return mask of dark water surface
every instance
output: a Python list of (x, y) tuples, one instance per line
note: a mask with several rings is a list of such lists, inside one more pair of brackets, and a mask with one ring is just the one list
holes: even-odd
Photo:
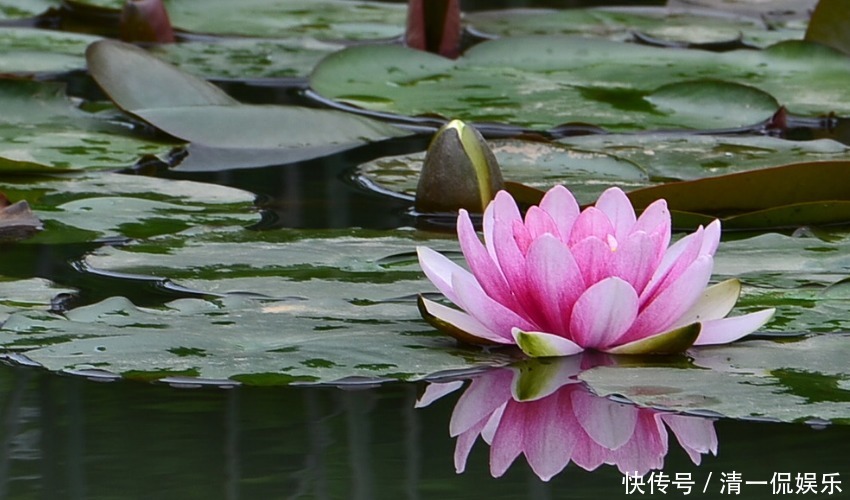
[[(463, 474), (455, 474), (452, 460), (454, 441), (448, 435), (448, 421), (456, 396), (449, 396), (422, 410), (412, 407), (422, 388), (419, 384), (393, 384), (367, 390), (295, 387), (286, 388), (186, 389), (132, 382), (95, 382), (81, 378), (50, 375), (34, 369), (1, 367), (0, 380), (0, 498), (32, 498), (107, 499), (130, 498), (185, 499), (333, 498), (441, 499), (464, 498), (596, 498), (638, 496), (626, 495), (618, 469), (605, 465), (591, 474), (571, 464), (548, 484), (537, 479), (521, 457), (502, 479), (489, 477), (487, 445), (477, 442)], [(663, 469), (668, 474), (689, 473), (696, 483), (690, 497), (719, 498), (722, 473), (739, 472), (743, 481), (770, 481), (775, 473), (790, 473), (792, 488), (796, 474), (817, 472), (819, 483), (823, 473), (836, 472), (848, 478), (847, 444), (850, 440), (850, 426), (831, 426), (818, 430), (808, 426), (719, 420), (715, 425), (719, 440), (719, 456), (704, 456), (701, 468), (694, 465), (673, 441)], [(775, 497), (769, 485), (742, 484), (740, 498)], [(685, 497), (672, 488), (663, 496)]]

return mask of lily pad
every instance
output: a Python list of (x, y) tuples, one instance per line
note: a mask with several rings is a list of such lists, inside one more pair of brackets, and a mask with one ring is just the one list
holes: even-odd
[(129, 280), (133, 276), (166, 276), (185, 286), (221, 297), (215, 300), (186, 299), (170, 303), (160, 310), (139, 309), (121, 297), (67, 312), (66, 319), (41, 312), (24, 311), (13, 315), (0, 331), (3, 346), (53, 370), (95, 367), (118, 373), (184, 373), (204, 378), (241, 380), (246, 383), (332, 382), (343, 378), (390, 379), (418, 379), (441, 371), (473, 369), (506, 363), (510, 356), (460, 348), (452, 339), (440, 335), (418, 317), (414, 294), (426, 286), (412, 251), (420, 234), (402, 230), (390, 236), (362, 231), (281, 231), (273, 233), (237, 232), (156, 238), (124, 248), (102, 248), (85, 261), (91, 272), (119, 273)]
[[(649, 185), (649, 179), (644, 169), (632, 161), (607, 153), (600, 148), (595, 150), (580, 148), (572, 148), (556, 143), (529, 141), (514, 139), (496, 139), (488, 142), (498, 161), (505, 179), (539, 188), (548, 187), (559, 183), (567, 185), (582, 203), (592, 202), (603, 191), (612, 184), (634, 188)], [(367, 180), (366, 184), (411, 196), (415, 193), (425, 153), (407, 155), (381, 158), (361, 165), (358, 170), (358, 175)]]
[(2, 0), (0, 3), (0, 19), (16, 19), (32, 17), (42, 13), (51, 7), (55, 6), (56, 2), (53, 0)]
[(794, 342), (752, 341), (729, 346), (694, 349), (689, 352), (695, 369), (651, 367), (597, 367), (578, 375), (598, 394), (604, 396), (614, 394), (624, 396), (642, 405), (682, 411), (708, 410), (731, 418), (753, 418), (792, 422), (818, 419), (850, 423), (850, 372), (846, 360), (850, 353), (850, 335), (817, 335)]
[[(850, 74), (850, 59), (833, 49), (800, 41), (783, 42), (761, 51), (739, 50), (720, 54), (693, 50), (674, 50), (594, 39), (560, 36), (529, 36), (491, 40), (475, 46), (455, 61), (397, 46), (354, 46), (331, 55), (318, 65), (311, 77), (311, 86), (324, 97), (371, 110), (408, 115), (437, 114), (470, 122), (503, 122), (543, 130), (567, 122), (585, 122), (619, 131), (661, 128), (718, 128), (746, 126), (771, 117), (775, 101), (800, 114), (850, 113), (850, 92), (843, 83)], [(700, 82), (700, 105), (709, 107), (702, 119), (688, 100), (668, 99), (671, 87)], [(727, 97), (733, 87), (738, 96), (761, 94), (752, 103)]]
[(171, 135), (194, 144), (213, 147), (221, 150), (234, 149), (241, 151), (264, 150), (262, 157), (268, 159), (269, 149), (279, 149), (281, 154), (327, 147), (352, 148), (369, 142), (411, 134), (410, 132), (382, 122), (337, 111), (289, 106), (253, 105), (241, 105), (216, 87), (197, 77), (190, 75), (134, 46), (114, 41), (102, 41), (92, 45), (87, 52), (90, 71), (116, 105)]
[(327, 55), (342, 48), (340, 44), (317, 40), (313, 38), (303, 37), (280, 39), (255, 39), (231, 38), (207, 41), (189, 41), (177, 44), (166, 44), (151, 48), (151, 52), (187, 72), (209, 78), (245, 79), (256, 78), (306, 77), (317, 63)]
[(165, 153), (171, 147), (166, 143), (129, 136), (126, 126), (120, 126), (108, 112), (89, 113), (80, 109), (64, 95), (64, 86), (56, 84), (9, 80), (0, 80), (0, 107), (4, 110), (0, 117), (0, 172), (10, 172), (23, 173), (96, 169), (116, 169), (131, 166), (143, 156)]
[(245, 226), (259, 221), (259, 215), (255, 213), (252, 194), (232, 188), (188, 181), (163, 180), (149, 177), (109, 173), (62, 176), (11, 178), (0, 182), (0, 189), (15, 199), (27, 199), (44, 223), (46, 229), (30, 241), (37, 243), (69, 243), (111, 238), (141, 238), (189, 230), (196, 232), (222, 227)]
[(51, 304), (52, 299), (61, 293), (74, 293), (73, 289), (62, 287), (48, 280), (40, 278), (18, 279), (12, 279), (0, 276), (0, 324), (6, 321), (11, 313), (25, 309), (34, 309), (47, 310)]
[(85, 67), (84, 53), (87, 45), (101, 38), (93, 36), (30, 28), (20, 28), (4, 27), (0, 32), (0, 46), (4, 48), (0, 54), (0, 73), (7, 74), (25, 75), (49, 73), (57, 73), (81, 69)]
[(633, 37), (632, 33), (636, 31), (664, 41), (698, 44), (734, 41), (740, 37), (745, 42), (759, 46), (766, 46), (783, 40), (803, 37), (802, 30), (773, 25), (769, 28), (759, 17), (733, 16), (721, 11), (660, 7), (603, 7), (584, 9), (511, 9), (467, 14), (465, 19), (475, 30), (499, 36), (548, 35), (576, 35), (620, 41), (630, 41)]
[(617, 134), (601, 134), (559, 139), (558, 142), (574, 149), (603, 153), (636, 163), (652, 178), (668, 180), (690, 180), (787, 164), (809, 161), (850, 160), (850, 148), (838, 142), (828, 139), (805, 141), (792, 141), (766, 136), (736, 136), (654, 133), (633, 135)]

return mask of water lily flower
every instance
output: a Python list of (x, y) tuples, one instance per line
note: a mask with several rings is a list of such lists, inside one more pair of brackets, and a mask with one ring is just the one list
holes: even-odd
[(428, 247), (417, 248), (421, 268), (429, 279), (459, 310), (419, 297), (421, 315), (434, 326), (460, 340), (480, 344), (516, 344), (529, 356), (568, 356), (589, 349), (620, 354), (681, 352), (691, 346), (732, 342), (760, 328), (774, 315), (774, 308), (726, 319), (740, 294), (741, 284), (735, 278), (708, 287), (721, 230), (717, 220), (671, 244), (671, 218), (664, 199), (650, 204), (638, 218), (626, 194), (618, 188), (606, 189), (594, 206), (581, 210), (572, 194), (564, 186), (556, 186), (547, 192), (538, 206), (531, 207), (523, 218), (513, 198), (502, 190), (487, 207), (483, 216), (484, 244), (479, 240), (467, 211), (460, 210), (457, 225), (459, 240), (469, 271)]
[[(449, 423), (450, 436), (457, 437), (454, 460), (457, 473), (463, 472), (473, 446), (480, 436), (490, 447), (490, 472), (495, 477), (501, 477), (520, 454), (524, 455), (535, 474), (546, 482), (560, 472), (571, 462), (588, 471), (594, 470), (603, 464), (615, 465), (624, 474), (643, 475), (654, 469), (662, 469), (668, 449), (668, 428), (694, 463), (699, 465), (703, 454), (716, 454), (718, 442), (712, 419), (680, 415), (616, 402), (595, 395), (574, 376), (580, 371), (574, 357), (559, 359), (551, 366), (509, 367), (489, 371), (474, 379), (458, 400)], [(425, 406), (461, 386), (458, 382), (430, 384), (417, 403), (418, 407)]]

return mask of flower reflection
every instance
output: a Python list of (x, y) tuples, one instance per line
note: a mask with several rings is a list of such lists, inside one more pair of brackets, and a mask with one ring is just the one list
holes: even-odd
[[(616, 465), (622, 473), (643, 475), (654, 469), (662, 469), (668, 449), (668, 428), (697, 466), (703, 453), (717, 454), (717, 441), (712, 419), (681, 415), (619, 403), (595, 395), (575, 377), (589, 361), (589, 356), (554, 359), (533, 359), (512, 367), (493, 370), (475, 378), (457, 402), (451, 418), (450, 435), (457, 438), (454, 460), (457, 473), (463, 472), (472, 447), (479, 436), (490, 445), (490, 470), (494, 477), (502, 476), (519, 455), (523, 454), (536, 475), (546, 482), (572, 462), (589, 472), (604, 464)], [(425, 406), (461, 386), (461, 382), (431, 383), (416, 406)]]

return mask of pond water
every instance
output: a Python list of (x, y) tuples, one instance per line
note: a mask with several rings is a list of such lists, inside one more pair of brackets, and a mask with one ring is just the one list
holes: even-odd
[[(694, 411), (679, 414), (594, 395), (575, 375), (522, 379), (529, 373), (502, 369), (440, 373), (435, 382), (374, 382), (356, 378), (334, 385), (252, 385), (174, 377), (148, 383), (156, 375), (124, 372), (129, 380), (93, 370), (50, 372), (11, 355), (0, 362), (0, 499), (239, 498), (393, 499), (514, 498), (622, 498), (643, 496), (772, 498), (778, 496), (850, 497), (849, 408), (846, 364), (824, 351), (824, 374), (805, 370), (818, 365), (808, 357), (802, 368), (784, 359), (777, 372), (776, 402), (802, 401), (788, 424), (769, 418), (727, 418), (690, 404)], [(258, 213), (242, 245), (286, 245), (286, 230), (422, 230), (444, 234), (453, 230), (454, 218), (416, 216), (409, 196), (381, 191), (369, 179), (355, 175), (356, 167), (381, 157), (416, 154), (427, 148), (430, 133), (384, 141), (299, 162), (260, 168), (199, 172), (175, 171), (158, 162), (140, 164), (121, 173), (170, 181), (185, 180), (236, 188), (253, 195)], [(123, 259), (124, 238), (0, 245), (0, 276), (11, 281), (41, 278), (76, 291), (53, 296), (52, 310), (65, 312), (122, 295), (136, 306), (156, 308), (177, 299), (208, 299), (214, 294), (201, 292), (229, 276), (207, 278), (202, 264), (183, 278), (202, 284), (190, 289), (164, 279), (91, 266), (91, 258), (109, 264), (110, 250)], [(797, 306), (772, 335), (801, 333), (831, 312), (836, 321), (823, 329), (839, 338), (846, 329), (846, 287), (830, 287), (835, 301), (823, 306), (806, 293), (839, 282), (850, 265), (841, 260), (847, 234), (839, 230), (833, 238), (781, 241), (815, 263), (812, 269), (787, 264), (766, 239), (752, 246), (766, 255), (763, 272), (749, 278), (758, 285), (789, 292), (775, 300)], [(391, 245), (368, 258), (398, 260), (376, 270), (343, 267), (334, 247), (313, 248), (331, 263), (317, 271), (340, 275), (339, 285), (378, 286), (387, 268), (414, 266), (412, 256)], [(241, 102), (317, 106), (299, 91), (304, 82), (276, 87), (251, 81), (218, 81)], [(509, 1), (463, 3), (467, 9), (601, 5), (610, 1)], [(78, 70), (57, 79), (69, 83), (68, 95), (95, 99), (104, 97), (88, 77)], [(823, 125), (828, 119), (796, 117), (805, 140), (828, 128), (831, 137), (847, 144), (848, 136)], [(280, 269), (267, 262), (269, 276), (300, 282), (312, 279), (309, 262)], [(831, 148), (793, 146), (796, 162), (815, 154), (846, 154), (839, 142)], [(771, 148), (737, 143), (734, 151), (751, 160)], [(750, 244), (743, 241), (722, 264), (731, 269)], [(416, 289), (389, 299), (413, 310)], [(763, 403), (724, 400), (727, 406), (747, 413)], [(511, 391), (530, 388), (535, 395), (522, 403), (511, 400)], [(825, 412), (834, 422), (804, 416), (809, 404)], [(604, 164), (631, 182), (625, 161)], [(623, 473), (651, 471), (641, 483)], [(723, 170), (725, 156), (716, 155), (710, 168)], [(263, 269), (252, 283), (269, 286)], [(13, 190), (27, 180), (2, 179)], [(671, 178), (670, 172), (654, 172), (653, 180)], [(762, 261), (759, 253), (738, 267)], [(771, 385), (755, 375), (750, 385)], [(314, 233), (290, 237), (298, 244)], [(413, 313), (416, 332), (425, 325)], [(763, 409), (768, 414), (781, 413), (779, 406)], [(751, 290), (755, 308), (763, 298)], [(357, 316), (351, 324), (374, 324)], [(741, 391), (742, 399), (761, 393)], [(658, 387), (638, 386), (649, 394)]]
[[(607, 464), (590, 473), (572, 464), (548, 483), (537, 478), (522, 458), (500, 479), (490, 477), (487, 445), (477, 442), (463, 474), (456, 474), (453, 466), (454, 440), (448, 436), (448, 423), (456, 396), (449, 396), (423, 409), (413, 407), (423, 388), (420, 384), (392, 384), (366, 389), (312, 388), (301, 387), (279, 388), (192, 389), (124, 382), (99, 382), (47, 374), (37, 370), (5, 367), (0, 370), (2, 432), (0, 436), (0, 496), (7, 498), (199, 498), (314, 498), (399, 499), (492, 498), (627, 498), (621, 472)], [(717, 456), (704, 456), (700, 467), (695, 466), (672, 436), (663, 471), (668, 474), (689, 474), (695, 484), (691, 497), (719, 498), (722, 474), (740, 473), (742, 481), (768, 481), (768, 485), (742, 483), (740, 498), (774, 498), (771, 482), (775, 473), (790, 473), (792, 487), (798, 474), (815, 473), (820, 485), (823, 473), (848, 473), (845, 443), (850, 439), (850, 428), (735, 421), (723, 419), (714, 424), (719, 444)], [(671, 497), (683, 496), (684, 491), (672, 486), (666, 492)]]

